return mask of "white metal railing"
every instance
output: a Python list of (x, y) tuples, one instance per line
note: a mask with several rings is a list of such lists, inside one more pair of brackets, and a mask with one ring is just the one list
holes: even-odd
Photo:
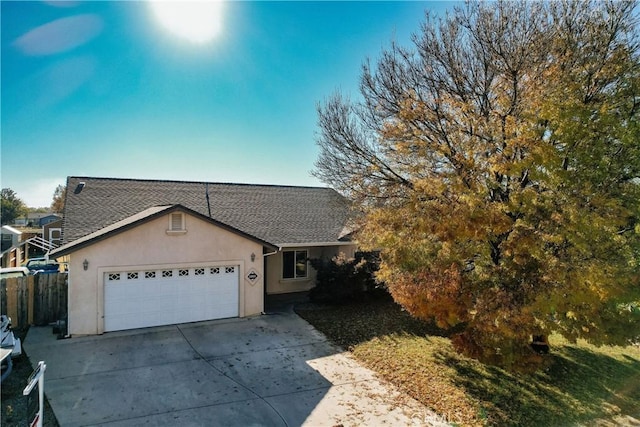
[(56, 248), (58, 246), (56, 245), (50, 241), (46, 240), (39, 236), (37, 236), (20, 243), (23, 244), (29, 244), (35, 246), (48, 252), (49, 251)]
[(34, 388), (38, 385), (38, 411), (34, 414), (28, 414), (29, 427), (42, 427), (44, 423), (44, 373), (46, 369), (46, 365), (44, 361), (40, 361), (37, 367), (31, 375), (26, 386), (23, 391), (23, 396), (29, 396)]
[[(32, 245), (46, 252), (47, 253), (60, 246), (52, 241), (50, 241), (38, 236), (36, 236), (20, 243), (2, 252), (3, 267), (20, 266), (24, 259), (28, 258), (27, 250), (26, 249), (27, 245)], [(5, 254), (8, 254), (7, 258), (5, 260)], [(6, 265), (4, 265), (6, 260)], [(24, 254), (24, 256), (20, 255)]]

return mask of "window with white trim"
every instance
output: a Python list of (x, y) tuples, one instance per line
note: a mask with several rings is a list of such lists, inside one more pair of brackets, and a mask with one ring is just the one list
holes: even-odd
[(306, 250), (297, 250), (293, 251), (283, 251), (283, 279), (291, 279), (306, 278), (308, 269), (307, 264), (308, 255)]
[(169, 215), (169, 232), (182, 232), (186, 231), (185, 222), (185, 217), (184, 213), (180, 212), (174, 212)]

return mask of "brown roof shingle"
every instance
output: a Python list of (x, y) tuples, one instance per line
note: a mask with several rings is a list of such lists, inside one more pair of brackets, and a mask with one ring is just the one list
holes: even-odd
[(338, 242), (348, 218), (348, 207), (345, 199), (333, 190), (327, 188), (172, 181), (80, 177), (68, 177), (64, 217), (64, 244), (68, 243), (155, 206), (179, 204), (209, 217), (206, 194), (208, 189), (212, 219), (228, 225), (257, 238), (276, 245)]

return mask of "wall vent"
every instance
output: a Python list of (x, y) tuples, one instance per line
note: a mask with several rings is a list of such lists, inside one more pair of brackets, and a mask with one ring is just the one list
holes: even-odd
[(170, 218), (170, 231), (180, 231), (184, 230), (183, 214), (181, 213), (171, 213)]

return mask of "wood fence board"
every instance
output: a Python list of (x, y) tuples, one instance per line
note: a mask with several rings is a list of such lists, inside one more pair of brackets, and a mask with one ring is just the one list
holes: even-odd
[[(16, 278), (9, 278), (6, 282), (7, 304), (7, 315), (15, 322), (17, 322), (18, 312), (18, 303), (17, 301), (18, 297), (17, 293), (18, 279)], [(15, 327), (16, 323), (14, 323)]]
[(4, 279), (0, 281), (0, 295), (2, 299), (1, 310), (12, 318), (12, 323), (15, 328), (21, 328), (31, 324), (40, 325), (46, 325), (66, 317), (67, 309), (67, 291), (68, 287), (67, 274), (40, 274), (40, 275), (18, 278)]
[(27, 284), (28, 294), (27, 298), (28, 304), (27, 308), (28, 310), (28, 314), (27, 323), (31, 325), (34, 321), (34, 311), (35, 289), (35, 283), (32, 277), (28, 277)]
[(6, 314), (7, 312), (7, 304), (6, 279), (1, 279), (0, 282), (0, 313), (2, 314)]
[(16, 323), (19, 325), (28, 325), (28, 298), (27, 285), (26, 281), (21, 283), (18, 283), (16, 288), (17, 294), (17, 319)]

